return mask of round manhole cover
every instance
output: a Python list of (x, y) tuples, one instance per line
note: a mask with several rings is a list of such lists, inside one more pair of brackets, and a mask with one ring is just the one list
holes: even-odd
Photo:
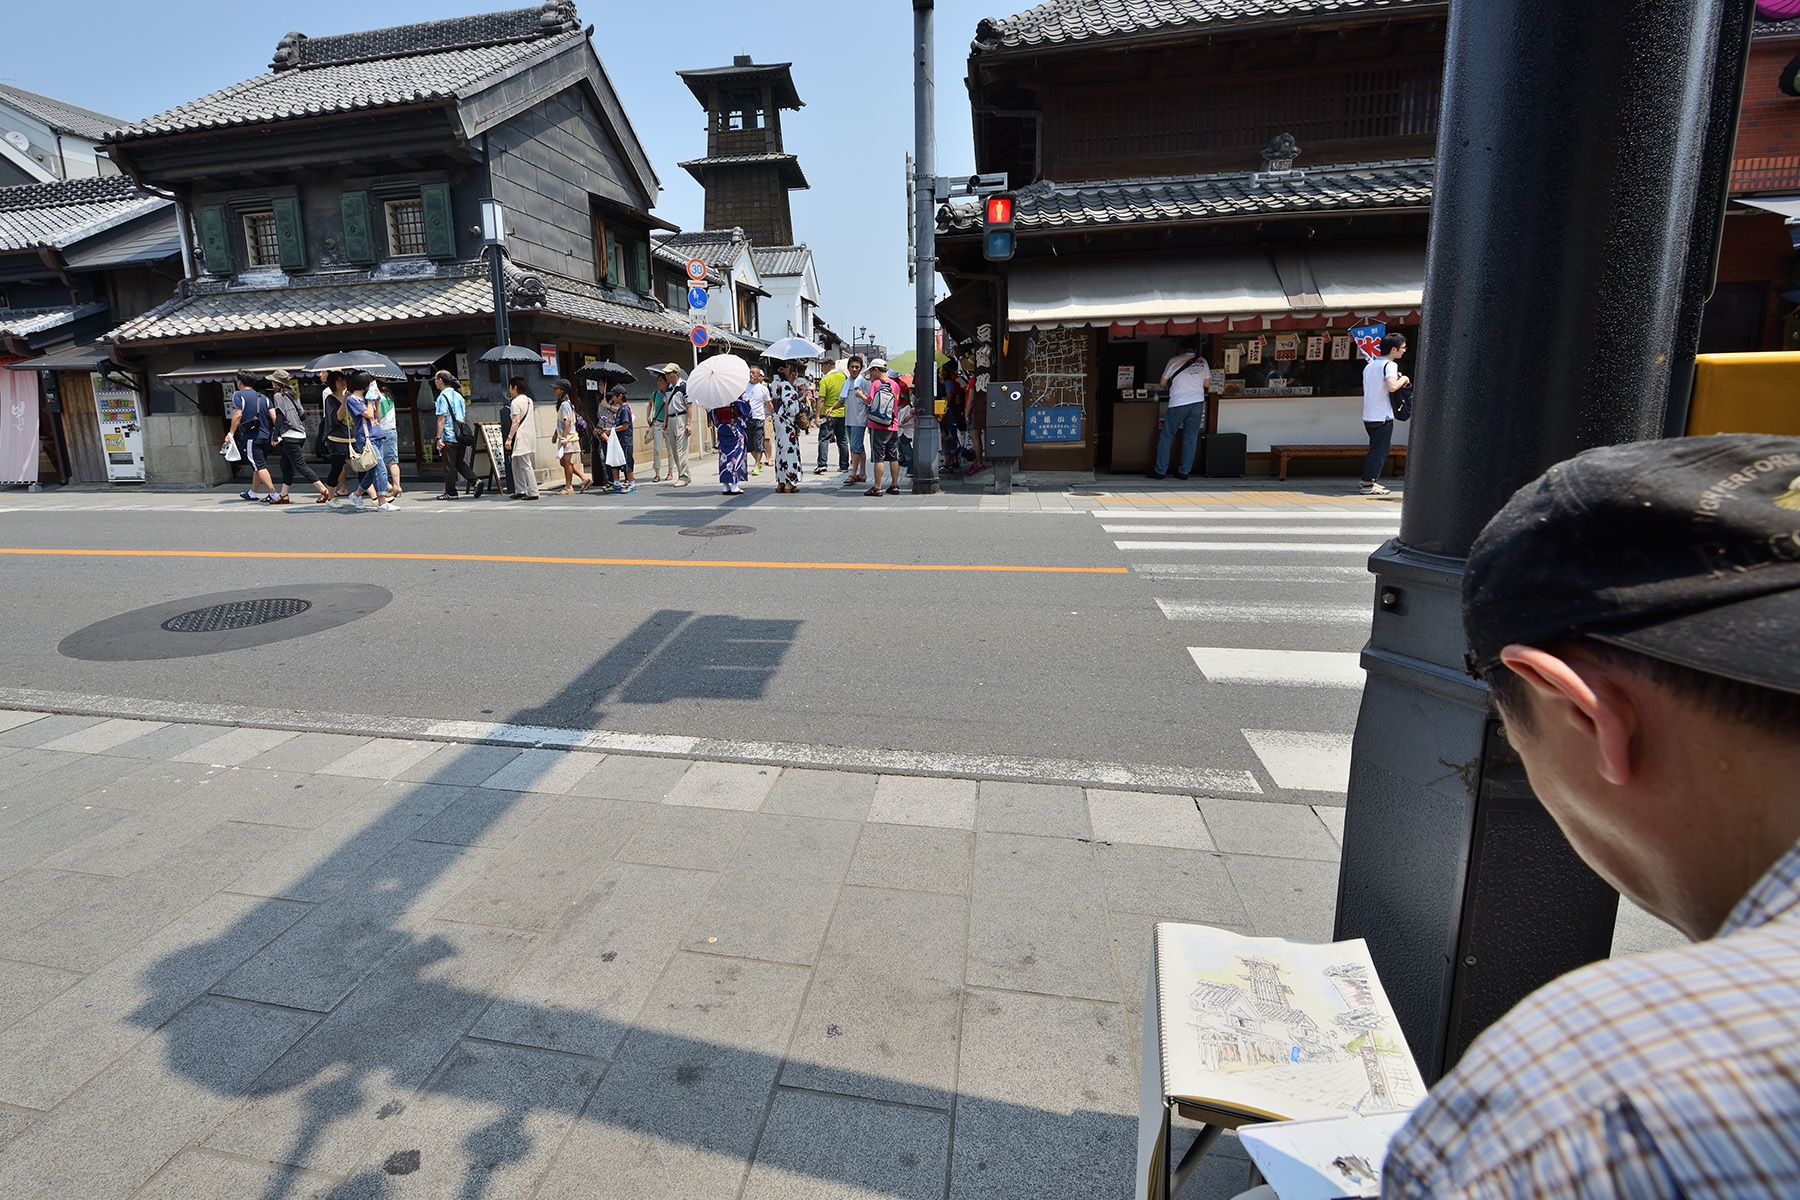
[(165, 631), (177, 633), (210, 633), (254, 627), (294, 617), (311, 609), (311, 601), (295, 598), (266, 598), (218, 604), (182, 613), (162, 622), (160, 627)]
[(743, 535), (755, 532), (754, 527), (743, 525), (711, 525), (699, 527), (682, 529), (677, 532), (682, 536), (699, 537), (717, 537)]

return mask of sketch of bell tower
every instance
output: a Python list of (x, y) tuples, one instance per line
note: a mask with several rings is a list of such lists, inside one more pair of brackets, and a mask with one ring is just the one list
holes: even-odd
[(1284, 1009), (1289, 1007), (1289, 998), (1294, 990), (1280, 981), (1281, 965), (1267, 958), (1243, 956), (1238, 959), (1250, 973), (1244, 977), (1250, 982), (1252, 994), (1259, 1000), (1279, 1005)]
[(810, 188), (795, 155), (784, 152), (780, 113), (804, 107), (791, 77), (791, 63), (755, 64), (748, 55), (739, 55), (731, 66), (677, 72), (709, 115), (706, 157), (679, 163), (705, 188), (704, 229), (712, 230), (744, 229), (754, 245), (765, 247), (794, 245), (789, 191)]
[(1367, 976), (1367, 968), (1359, 964), (1339, 964), (1324, 971), (1351, 1010), (1335, 1018), (1335, 1024), (1358, 1035), (1352, 1042), (1364, 1068), (1369, 1087), (1370, 1112), (1388, 1111), (1397, 1107), (1393, 1086), (1382, 1052), (1375, 1039), (1375, 1031), (1387, 1025), (1385, 1019), (1374, 1006), (1374, 995)]

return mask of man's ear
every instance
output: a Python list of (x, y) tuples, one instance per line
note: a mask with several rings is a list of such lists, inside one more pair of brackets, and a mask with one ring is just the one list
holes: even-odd
[(1629, 782), (1632, 772), (1632, 741), (1637, 725), (1637, 713), (1625, 694), (1602, 678), (1597, 687), (1565, 659), (1534, 647), (1511, 644), (1501, 650), (1501, 662), (1519, 676), (1551, 711), (1551, 719), (1566, 719), (1594, 743), (1595, 771), (1608, 783), (1619, 786)]

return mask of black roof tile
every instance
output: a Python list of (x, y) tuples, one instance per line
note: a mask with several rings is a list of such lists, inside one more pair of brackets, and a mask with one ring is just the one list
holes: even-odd
[(1447, 7), (1447, 0), (1049, 0), (1010, 17), (985, 19), (979, 23), (971, 53), (1054, 47), (1081, 42), (1154, 36), (1192, 28), (1198, 31), (1240, 25), (1289, 23), (1315, 18), (1328, 18)]

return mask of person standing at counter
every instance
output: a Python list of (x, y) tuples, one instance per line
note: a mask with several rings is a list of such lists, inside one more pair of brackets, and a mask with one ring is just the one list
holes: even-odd
[(1396, 361), (1404, 355), (1407, 345), (1405, 337), (1397, 332), (1386, 334), (1381, 343), (1382, 355), (1369, 361), (1363, 369), (1363, 422), (1371, 443), (1362, 476), (1360, 490), (1362, 495), (1389, 496), (1391, 491), (1378, 482), (1391, 448), (1395, 416), (1391, 395), (1410, 384), (1410, 378), (1399, 371)]
[(1180, 464), (1175, 477), (1187, 480), (1192, 472), (1204, 419), (1205, 401), (1211, 378), (1210, 364), (1199, 352), (1197, 340), (1188, 337), (1179, 344), (1179, 351), (1164, 368), (1159, 386), (1168, 392), (1168, 409), (1159, 438), (1154, 469), (1148, 474), (1155, 479), (1166, 479), (1170, 467), (1175, 436), (1179, 429), (1182, 440)]

